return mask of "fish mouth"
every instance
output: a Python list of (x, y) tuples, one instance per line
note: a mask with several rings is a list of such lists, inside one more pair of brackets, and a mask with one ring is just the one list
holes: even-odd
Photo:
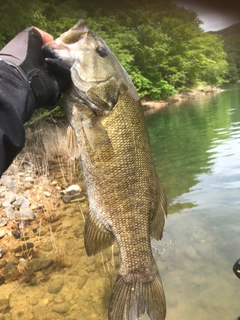
[(102, 114), (102, 112), (107, 113), (111, 111), (113, 109), (114, 105), (110, 105), (105, 101), (98, 96), (96, 96), (98, 100), (98, 104), (97, 104), (92, 101), (86, 96), (85, 92), (81, 91), (79, 88), (74, 85), (73, 88), (70, 89), (70, 95), (74, 100), (84, 104), (87, 107), (96, 111), (100, 111)]

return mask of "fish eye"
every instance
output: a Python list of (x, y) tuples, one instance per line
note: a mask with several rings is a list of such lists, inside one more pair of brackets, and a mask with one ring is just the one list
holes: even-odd
[(99, 46), (96, 48), (96, 52), (100, 55), (98, 56), (105, 57), (108, 55), (107, 50), (103, 47)]

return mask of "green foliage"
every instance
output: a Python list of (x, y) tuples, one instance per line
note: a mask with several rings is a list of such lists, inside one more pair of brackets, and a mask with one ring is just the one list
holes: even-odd
[[(85, 19), (89, 27), (102, 37), (120, 61), (129, 74), (141, 97), (147, 97), (151, 99), (164, 99), (176, 92), (192, 87), (201, 82), (214, 85), (219, 84), (224, 81), (230, 72), (233, 80), (239, 77), (240, 59), (238, 64), (235, 58), (237, 53), (232, 52), (232, 57), (228, 56), (228, 64), (223, 48), (223, 43), (219, 36), (205, 33), (200, 27), (201, 22), (196, 13), (179, 7), (167, 0), (153, 1), (149, 0), (147, 4), (142, 0), (131, 2), (124, 0), (118, 3), (107, 0), (103, 1), (97, 0), (86, 2), (75, 0), (66, 1), (54, 0), (33, 0), (29, 2), (22, 0), (4, 0), (1, 10), (0, 22), (1, 28), (0, 41), (2, 45), (11, 39), (16, 33), (29, 26), (35, 25), (47, 31), (56, 37), (68, 29), (81, 18)], [(11, 19), (11, 25), (9, 28), (9, 19)]]

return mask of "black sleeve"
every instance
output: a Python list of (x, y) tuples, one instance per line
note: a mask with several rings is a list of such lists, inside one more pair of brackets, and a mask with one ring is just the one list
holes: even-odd
[(25, 138), (24, 123), (30, 119), (36, 107), (36, 98), (26, 77), (16, 68), (8, 64), (2, 60), (0, 60), (0, 177), (5, 170), (9, 167), (15, 157), (22, 149), (25, 143)]

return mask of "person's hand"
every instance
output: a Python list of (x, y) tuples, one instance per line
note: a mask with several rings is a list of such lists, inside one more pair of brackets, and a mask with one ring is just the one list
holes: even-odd
[(36, 98), (37, 107), (53, 108), (58, 100), (62, 92), (63, 92), (67, 89), (71, 82), (71, 75), (69, 66), (63, 62), (63, 60), (51, 49), (45, 46), (42, 48), (44, 44), (53, 40), (52, 36), (44, 31), (34, 27), (30, 27), (21, 32), (4, 47), (0, 52), (0, 59), (4, 60), (8, 63), (18, 68), (17, 69), (26, 79), (30, 83)]

